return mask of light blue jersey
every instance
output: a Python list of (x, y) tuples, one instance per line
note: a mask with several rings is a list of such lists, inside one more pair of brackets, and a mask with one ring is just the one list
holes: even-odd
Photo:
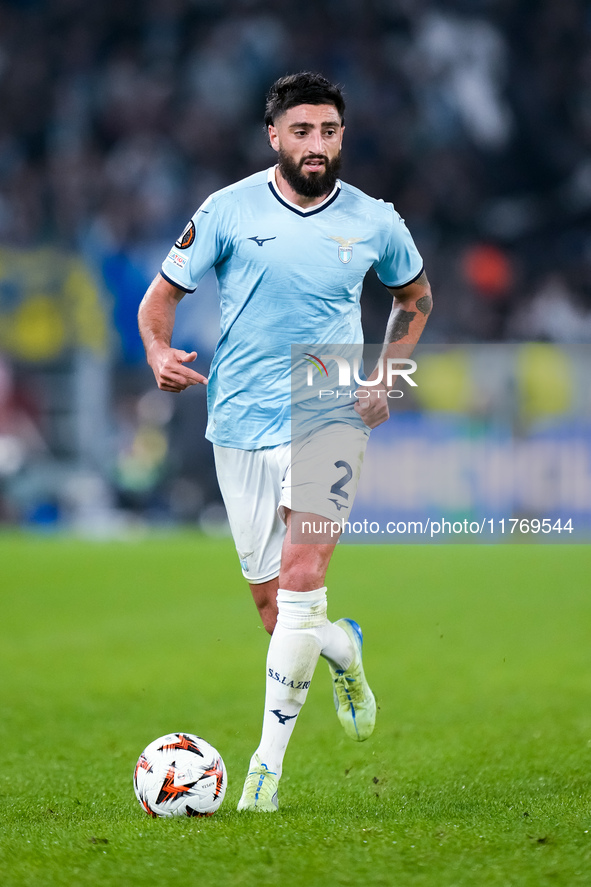
[[(291, 344), (363, 343), (360, 304), (363, 279), (372, 265), (385, 286), (401, 287), (417, 279), (424, 265), (406, 226), (391, 204), (372, 198), (350, 185), (338, 181), (332, 193), (321, 203), (306, 210), (286, 200), (275, 183), (275, 167), (242, 180), (211, 195), (197, 211), (162, 265), (162, 277), (186, 292), (193, 292), (211, 266), (216, 272), (221, 305), (221, 333), (209, 373), (207, 438), (217, 445), (253, 450), (286, 442), (291, 439)], [(363, 425), (352, 404), (335, 403), (333, 417), (324, 413), (323, 422), (340, 420)]]

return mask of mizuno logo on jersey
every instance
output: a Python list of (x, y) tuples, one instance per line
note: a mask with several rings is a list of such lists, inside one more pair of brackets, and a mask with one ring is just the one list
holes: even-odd
[(338, 258), (342, 263), (347, 264), (351, 261), (353, 252), (352, 245), (356, 243), (361, 242), (362, 238), (351, 238), (347, 239), (337, 236), (332, 236), (329, 238), (339, 243)]
[(253, 236), (246, 239), (254, 241), (259, 247), (263, 247), (262, 246), (265, 242), (275, 240), (276, 236), (268, 238), (260, 238), (257, 236)]

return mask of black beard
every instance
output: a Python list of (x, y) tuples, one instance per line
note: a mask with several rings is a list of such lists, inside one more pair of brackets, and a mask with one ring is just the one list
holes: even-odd
[[(309, 155), (298, 164), (288, 155), (279, 149), (278, 158), (279, 171), (290, 187), (299, 195), (306, 198), (317, 198), (328, 194), (334, 189), (341, 166), (341, 152), (330, 161), (325, 155)], [(301, 172), (303, 164), (311, 156), (323, 157), (325, 164), (325, 171), (321, 173), (312, 172), (306, 175)]]

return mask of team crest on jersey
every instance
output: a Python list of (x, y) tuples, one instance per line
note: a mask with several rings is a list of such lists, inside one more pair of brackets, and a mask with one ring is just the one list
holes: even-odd
[(344, 264), (347, 264), (351, 262), (353, 251), (353, 244), (361, 242), (362, 238), (351, 238), (347, 239), (337, 236), (329, 238), (339, 243), (338, 256), (339, 260)]
[(175, 242), (175, 246), (181, 249), (186, 249), (191, 246), (195, 238), (195, 226), (193, 220), (190, 220), (184, 229), (179, 239)]

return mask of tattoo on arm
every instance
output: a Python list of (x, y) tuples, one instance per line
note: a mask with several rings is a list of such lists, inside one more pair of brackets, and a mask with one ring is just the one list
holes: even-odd
[(398, 341), (408, 335), (410, 324), (416, 315), (416, 312), (399, 309), (388, 325), (387, 334), (387, 342), (390, 343)]
[(416, 301), (416, 306), (422, 314), (426, 316), (430, 313), (432, 306), (432, 299), (430, 295), (424, 295)]

